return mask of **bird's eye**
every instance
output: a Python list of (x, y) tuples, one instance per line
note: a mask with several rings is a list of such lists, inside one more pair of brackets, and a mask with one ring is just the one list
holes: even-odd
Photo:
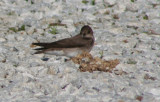
[(88, 32), (89, 33), (91, 33), (90, 29)]
[(86, 33), (84, 33), (83, 32), (82, 37), (85, 37), (86, 35)]

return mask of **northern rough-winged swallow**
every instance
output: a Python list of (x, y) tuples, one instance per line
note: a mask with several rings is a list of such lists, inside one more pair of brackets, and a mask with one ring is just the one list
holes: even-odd
[(95, 41), (94, 37), (93, 32), (90, 26), (86, 25), (81, 28), (80, 34), (77, 35), (70, 38), (68, 38), (57, 41), (49, 43), (31, 43), (34, 45), (41, 46), (41, 48), (34, 49), (38, 51), (34, 53), (36, 54), (38, 54), (42, 53), (56, 55), (62, 56), (73, 57), (77, 55), (82, 53), (83, 52), (90, 52), (94, 44), (94, 39)]

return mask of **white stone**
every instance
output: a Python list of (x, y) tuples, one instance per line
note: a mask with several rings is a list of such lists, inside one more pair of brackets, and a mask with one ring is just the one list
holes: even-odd
[(118, 8), (114, 10), (115, 15), (116, 14), (120, 14), (124, 12), (125, 12), (126, 8), (126, 5), (122, 4), (120, 4), (116, 7)]
[(0, 42), (5, 42), (7, 40), (4, 38), (0, 38)]
[(6, 39), (10, 41), (13, 40), (11, 41), (15, 40), (15, 35), (14, 34), (10, 34), (6, 36)]
[(26, 32), (28, 33), (26, 34), (33, 34), (35, 30), (35, 27), (32, 27), (28, 28)]
[(110, 5), (114, 5), (115, 4), (117, 0), (104, 0), (104, 3), (108, 3)]
[(160, 19), (156, 18), (158, 19), (154, 19), (150, 21), (151, 23), (156, 24), (160, 24)]
[(16, 39), (19, 41), (23, 41), (25, 38), (21, 36), (17, 36)]

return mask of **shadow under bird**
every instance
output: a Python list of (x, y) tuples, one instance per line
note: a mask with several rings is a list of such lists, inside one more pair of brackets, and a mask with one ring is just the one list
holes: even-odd
[(90, 26), (86, 25), (82, 27), (80, 33), (77, 35), (70, 38), (66, 38), (61, 40), (49, 43), (32, 43), (32, 44), (37, 46), (41, 46), (41, 48), (33, 49), (36, 50), (38, 51), (34, 53), (37, 54), (43, 53), (48, 54), (61, 56), (74, 57), (77, 55), (82, 53), (83, 52), (90, 52), (94, 44), (95, 39), (94, 38), (93, 32)]

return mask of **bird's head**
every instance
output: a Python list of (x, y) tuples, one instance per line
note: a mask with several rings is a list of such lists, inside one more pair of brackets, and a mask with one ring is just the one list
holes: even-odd
[(94, 38), (93, 33), (93, 32), (90, 26), (86, 25), (82, 27), (80, 33), (81, 34), (83, 38), (90, 38), (88, 39), (93, 38)]

